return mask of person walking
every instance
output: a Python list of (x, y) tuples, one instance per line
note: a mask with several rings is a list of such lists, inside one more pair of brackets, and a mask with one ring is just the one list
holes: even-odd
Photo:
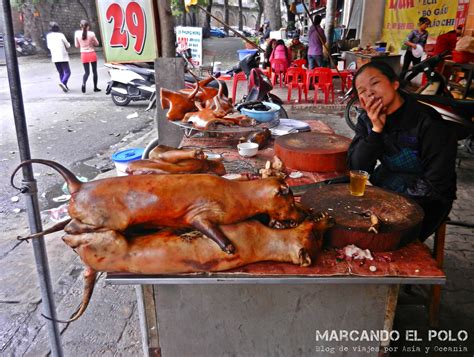
[(317, 66), (318, 67), (322, 67), (324, 63), (323, 46), (326, 41), (324, 31), (320, 25), (322, 18), (320, 15), (315, 15), (313, 19), (313, 24), (310, 28), (308, 35), (309, 42), (308, 55), (308, 63), (309, 69), (313, 69)]
[(97, 56), (94, 48), (99, 45), (99, 43), (94, 32), (90, 31), (90, 26), (87, 20), (81, 20), (80, 25), (80, 30), (76, 31), (75, 36), (75, 47), (80, 48), (81, 56), (81, 60), (83, 64), (84, 68), (83, 82), (81, 89), (82, 93), (86, 93), (86, 83), (88, 79), (90, 72), (90, 67), (92, 67), (93, 76), (94, 92), (98, 92), (102, 91), (97, 87), (98, 80), (97, 67)]
[(61, 89), (65, 92), (69, 91), (67, 84), (71, 74), (69, 63), (69, 58), (68, 54), (67, 49), (70, 48), (70, 44), (67, 40), (64, 34), (60, 32), (59, 25), (55, 22), (50, 22), (50, 33), (48, 33), (46, 37), (47, 47), (50, 50), (52, 63), (53, 61), (59, 74), (60, 81), (59, 85)]
[[(408, 70), (411, 63), (415, 65), (421, 62), (421, 58), (423, 53), (419, 53), (417, 46), (419, 45), (423, 50), (425, 46), (428, 38), (427, 27), (431, 24), (431, 20), (428, 18), (423, 16), (419, 18), (418, 28), (411, 31), (404, 43), (407, 47), (406, 54), (405, 52), (401, 76), (401, 79), (404, 79), (405, 73)], [(410, 75), (407, 79), (409, 81), (414, 77)], [(415, 53), (413, 52), (415, 49)]]

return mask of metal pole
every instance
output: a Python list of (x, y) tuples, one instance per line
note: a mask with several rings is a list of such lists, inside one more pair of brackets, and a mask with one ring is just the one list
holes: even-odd
[[(5, 25), (5, 52), (7, 68), (15, 125), (20, 156), (21, 161), (27, 160), (31, 158), (30, 153), (29, 142), (24, 107), (21, 86), (18, 63), (15, 51), (15, 46), (10, 1), (8, 0), (2, 0), (3, 10), (3, 14)], [(33, 239), (33, 247), (39, 284), (41, 292), (43, 309), (45, 315), (50, 317), (56, 320), (56, 312), (54, 304), (53, 293), (46, 250), (43, 236), (38, 239)], [(41, 232), (42, 228), (37, 195), (37, 187), (31, 164), (23, 166), (23, 184), (26, 200), (28, 219), (31, 233)], [(63, 353), (60, 338), (60, 333), (57, 323), (49, 320), (45, 320), (48, 330), (51, 352), (54, 357), (62, 357)]]

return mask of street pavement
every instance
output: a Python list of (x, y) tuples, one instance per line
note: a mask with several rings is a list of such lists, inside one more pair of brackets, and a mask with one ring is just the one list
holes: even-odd
[[(45, 320), (41, 317), (42, 307), (31, 244), (17, 242), (14, 237), (28, 233), (25, 212), (13, 213), (13, 209), (21, 207), (22, 199), (16, 204), (9, 199), (16, 193), (7, 187), (11, 169), (18, 160), (18, 152), (9, 145), (15, 141), (12, 129), (4, 136), (5, 124), (2, 120), (1, 154), (3, 159), (0, 163), (5, 174), (0, 182), (0, 195), (2, 223), (0, 242), (1, 281), (0, 296), (0, 356), (35, 356), (48, 354), (49, 348)], [(111, 176), (110, 154), (124, 147), (144, 147), (154, 136), (152, 117), (145, 116), (143, 104), (124, 109), (113, 106), (107, 96), (95, 98), (92, 93), (82, 104), (74, 104), (75, 111), (71, 118), (71, 126), (87, 116), (97, 125), (90, 125), (76, 131), (77, 138), (73, 140), (64, 133), (47, 133), (35, 147), (47, 158), (54, 157), (79, 174), (82, 168), (89, 178)], [(67, 325), (61, 325), (63, 348), (66, 356), (136, 356), (142, 354), (134, 287), (105, 285), (103, 275), (98, 281), (89, 308), (79, 320)], [(446, 353), (434, 353), (434, 346), (467, 346), (470, 352), (454, 354), (472, 356), (474, 352), (474, 248), (472, 228), (448, 226), (444, 270), (447, 276), (447, 284), (442, 291), (440, 328), (457, 333), (461, 328), (469, 332), (469, 341), (432, 343), (430, 353), (416, 353), (411, 355), (450, 355)], [(61, 234), (53, 234), (45, 238), (48, 254), (55, 300), (59, 317), (65, 319), (80, 305), (82, 291), (82, 265), (76, 254), (61, 241)], [(458, 198), (450, 215), (453, 220), (474, 223), (474, 191), (472, 183), (474, 178), (474, 158), (460, 148), (460, 163), (458, 167)], [(351, 138), (353, 134), (343, 120), (343, 105), (320, 105), (290, 104), (285, 106), (291, 119), (318, 119), (328, 124), (339, 134)], [(24, 88), (30, 88), (33, 97), (37, 96), (35, 107), (26, 111), (31, 116), (42, 112), (35, 124), (55, 112), (59, 112), (72, 100), (62, 101), (62, 93), (53, 94), (51, 89), (42, 88), (40, 92), (34, 89), (35, 85), (49, 86), (38, 78), (35, 83), (26, 83)], [(205, 41), (205, 64), (213, 60), (222, 62), (222, 68), (229, 68), (237, 62), (236, 50), (242, 47), (239, 39), (213, 39)], [(394, 328), (400, 331), (414, 329), (424, 332), (428, 329), (426, 309), (419, 305), (398, 305)], [(47, 193), (41, 201), (43, 210), (53, 206), (51, 198), (60, 194), (60, 178), (40, 170), (37, 180), (49, 182), (41, 186), (40, 193)], [(108, 122), (107, 129), (121, 135), (114, 141), (107, 140), (115, 136), (104, 134), (96, 135), (102, 120)], [(0, 87), (0, 111), (7, 113), (5, 89)], [(123, 118), (136, 111), (141, 121), (132, 129), (132, 122)], [(411, 354), (401, 351), (403, 346), (409, 345), (409, 341), (398, 341), (399, 351), (391, 355), (406, 356)], [(67, 107), (59, 125), (66, 129)], [(101, 86), (105, 90), (106, 74), (102, 67)], [(424, 293), (419, 287), (413, 287), (413, 294), (418, 297)], [(286, 90), (276, 89), (275, 92), (285, 99)], [(77, 77), (74, 82), (80, 83), (80, 67), (76, 66)], [(34, 66), (23, 63), (20, 67), (34, 71)], [(86, 116), (79, 110), (82, 106), (90, 107)], [(43, 215), (44, 226), (51, 225), (48, 216)], [(45, 150), (45, 145), (55, 145), (54, 152)], [(401, 292), (401, 300), (408, 300), (411, 296)], [(244, 86), (240, 85), (238, 97), (243, 95)], [(82, 94), (77, 92), (77, 103), (81, 102)], [(0, 79), (3, 79), (4, 69), (0, 67)], [(80, 146), (82, 141), (86, 147), (81, 153)], [(415, 344), (423, 347), (427, 340)], [(39, 58), (39, 62), (48, 63), (47, 59)], [(122, 128), (118, 121), (126, 121)], [(46, 121), (46, 126), (55, 125)], [(51, 76), (56, 75), (50, 68)], [(32, 136), (40, 135), (36, 131)]]

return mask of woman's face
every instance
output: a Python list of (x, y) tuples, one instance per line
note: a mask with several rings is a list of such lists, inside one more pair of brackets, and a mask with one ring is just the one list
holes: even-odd
[(366, 105), (372, 100), (382, 99), (383, 104), (386, 109), (386, 113), (389, 114), (393, 112), (397, 109), (399, 94), (397, 90), (399, 87), (399, 81), (392, 82), (376, 68), (369, 67), (357, 76), (355, 85), (361, 104), (364, 109), (367, 109)]
[(419, 25), (420, 31), (427, 31), (425, 30), (429, 27), (430, 23), (424, 23)]

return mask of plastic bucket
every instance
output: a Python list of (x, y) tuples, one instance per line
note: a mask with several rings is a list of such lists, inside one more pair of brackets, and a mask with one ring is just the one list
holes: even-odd
[(213, 73), (221, 72), (221, 67), (222, 63), (220, 62), (214, 62), (213, 71)]
[(239, 61), (243, 60), (246, 56), (255, 54), (258, 50), (256, 49), (246, 49), (242, 50), (237, 50), (238, 55), (239, 57)]
[(141, 159), (143, 154), (144, 150), (143, 148), (131, 148), (123, 150), (117, 152), (112, 155), (112, 159), (115, 165), (117, 174), (119, 176), (125, 176), (127, 175), (126, 171), (127, 165), (129, 162)]

